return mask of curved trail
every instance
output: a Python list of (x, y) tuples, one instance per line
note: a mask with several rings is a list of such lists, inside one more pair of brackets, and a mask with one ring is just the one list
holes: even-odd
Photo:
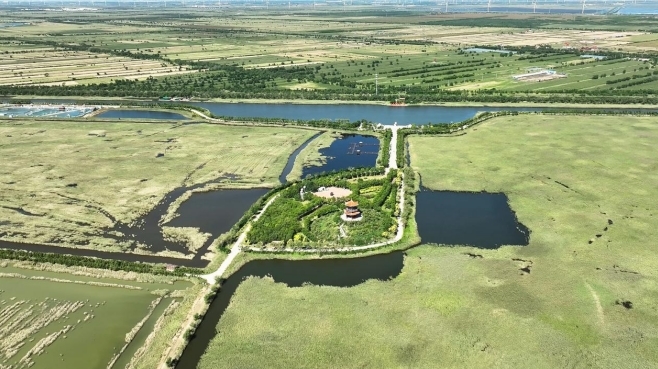
[(241, 246), (245, 239), (248, 233), (251, 228), (251, 224), (259, 219), (266, 210), (273, 202), (279, 195), (275, 195), (265, 204), (263, 208), (245, 228), (242, 233), (234, 244), (228, 256), (222, 263), (216, 271), (212, 273), (200, 276), (202, 278), (206, 280), (209, 284), (213, 284), (217, 282), (218, 278), (221, 278), (222, 276), (235, 258), (241, 251)]
[(603, 325), (605, 322), (604, 317), (604, 313), (603, 308), (601, 304), (599, 296), (589, 283), (585, 282), (585, 284), (588, 289), (592, 295), (593, 298), (596, 306), (597, 314), (598, 319), (600, 324)]

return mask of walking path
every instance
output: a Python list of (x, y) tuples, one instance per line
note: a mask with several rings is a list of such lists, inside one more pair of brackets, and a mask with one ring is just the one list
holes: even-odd
[(407, 127), (398, 126), (396, 122), (393, 126), (389, 126), (392, 131), (392, 135), (390, 143), (389, 152), (389, 159), (388, 168), (386, 169), (386, 173), (392, 169), (398, 169), (397, 162), (397, 134), (398, 130)]
[(222, 263), (216, 271), (212, 273), (200, 276), (200, 277), (204, 279), (210, 284), (216, 283), (217, 279), (221, 277), (226, 271), (232, 262), (235, 258), (241, 251), (241, 246), (245, 239), (248, 233), (251, 228), (251, 224), (259, 219), (266, 210), (273, 202), (279, 195), (275, 195), (266, 203), (261, 211), (255, 216), (253, 220), (249, 222), (245, 229), (234, 244), (228, 256)]
[(199, 111), (195, 109), (190, 109), (188, 110), (194, 114), (198, 115), (207, 120), (214, 122), (222, 122), (222, 121), (218, 119), (212, 118)]

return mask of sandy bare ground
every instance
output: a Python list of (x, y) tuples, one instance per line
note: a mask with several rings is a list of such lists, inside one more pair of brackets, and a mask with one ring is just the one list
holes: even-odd
[(352, 193), (351, 190), (345, 188), (333, 187), (328, 187), (321, 191), (320, 191), (312, 193), (316, 196), (324, 198), (344, 198), (348, 196)]
[(520, 82), (537, 82), (548, 81), (556, 79), (568, 77), (566, 75), (560, 74), (555, 74), (553, 75), (544, 75), (527, 77), (523, 77), (516, 79)]

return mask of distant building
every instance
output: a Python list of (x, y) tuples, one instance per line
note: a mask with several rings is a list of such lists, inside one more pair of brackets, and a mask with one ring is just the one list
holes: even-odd
[(495, 53), (512, 54), (516, 54), (517, 52), (509, 50), (500, 49), (496, 49), (476, 48), (469, 48), (464, 50), (465, 52), (484, 53), (491, 53), (491, 52)]
[(582, 58), (593, 59), (599, 60), (603, 60), (607, 58), (607, 56), (600, 55), (596, 55), (586, 54), (588, 55), (583, 55), (579, 56)]

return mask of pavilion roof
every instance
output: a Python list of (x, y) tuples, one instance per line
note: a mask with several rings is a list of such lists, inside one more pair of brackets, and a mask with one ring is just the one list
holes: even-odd
[(360, 204), (357, 202), (352, 200), (348, 200), (350, 201), (345, 202), (345, 206), (350, 207), (356, 207)]

